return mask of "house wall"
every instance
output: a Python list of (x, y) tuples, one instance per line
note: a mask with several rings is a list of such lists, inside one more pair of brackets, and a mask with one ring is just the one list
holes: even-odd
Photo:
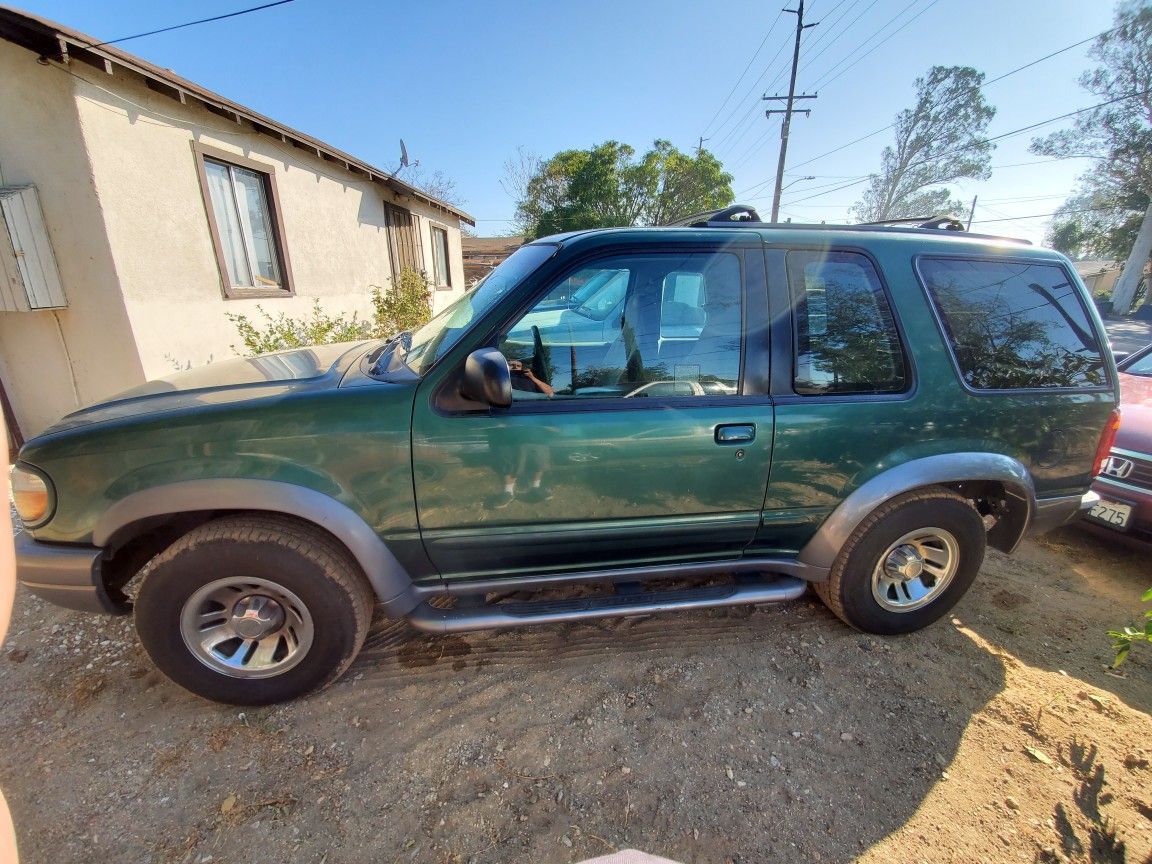
[(65, 309), (27, 312), (0, 312), (0, 374), (22, 434), (32, 436), (67, 412), (143, 380), (143, 367), (134, 345), (131, 325), (120, 297), (116, 266), (103, 227), (103, 206), (91, 174), (82, 139), (70, 78), (66, 73), (37, 64), (35, 54), (0, 39), (0, 185), (35, 184), (69, 306)]
[[(391, 274), (383, 206), (386, 195), (418, 216), (424, 261), (431, 272), (429, 217), (449, 231), (455, 291), (436, 293), (433, 299), (437, 311), (463, 291), (459, 222), (416, 201), (395, 198), (383, 187), (309, 153), (191, 105), (185, 105), (153, 91), (120, 69), (114, 78), (90, 69), (75, 69), (76, 108), (104, 213), (108, 240), (114, 256), (144, 375), (150, 379), (233, 355), (238, 336), (226, 312), (260, 320), (258, 306), (271, 315), (306, 316), (318, 298), (326, 312), (371, 316), (371, 286), (388, 286)], [(230, 152), (267, 165), (275, 175), (295, 296), (257, 299), (224, 299), (192, 142)]]

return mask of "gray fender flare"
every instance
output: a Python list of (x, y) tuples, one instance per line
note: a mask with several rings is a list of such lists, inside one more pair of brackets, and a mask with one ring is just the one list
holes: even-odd
[(195, 511), (226, 510), (251, 510), (284, 513), (312, 523), (332, 534), (342, 542), (360, 565), (385, 609), (392, 616), (406, 615), (420, 602), (410, 576), (386, 545), (360, 516), (344, 504), (318, 491), (282, 482), (246, 479), (204, 479), (185, 481), (151, 488), (131, 494), (112, 505), (97, 520), (93, 533), (93, 543), (103, 547), (121, 529), (141, 519)]
[(1031, 522), (1036, 508), (1036, 499), (1033, 481), (1026, 467), (1017, 460), (1001, 454), (972, 452), (944, 454), (920, 458), (895, 466), (868, 480), (848, 496), (830, 515), (800, 552), (799, 561), (820, 568), (831, 568), (840, 550), (855, 529), (877, 507), (896, 496), (917, 488), (937, 484), (970, 481), (1000, 481), (1013, 497), (1019, 499), (1020, 506), (1015, 509), (1017, 515), (1000, 536), (993, 538), (997, 547), (1009, 551), (1015, 548)]

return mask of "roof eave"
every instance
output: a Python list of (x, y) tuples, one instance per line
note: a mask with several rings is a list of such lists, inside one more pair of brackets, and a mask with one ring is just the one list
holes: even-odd
[(151, 89), (182, 103), (197, 102), (211, 112), (240, 124), (247, 123), (256, 131), (308, 152), (382, 185), (394, 192), (417, 200), (473, 226), (476, 222), (468, 213), (397, 178), (394, 174), (366, 163), (323, 142), (227, 99), (171, 72), (112, 46), (101, 46), (92, 38), (52, 21), (6, 6), (0, 6), (0, 37), (36, 53), (46, 60), (68, 64), (74, 60), (93, 67), (109, 75), (114, 75), (117, 67), (141, 76)]

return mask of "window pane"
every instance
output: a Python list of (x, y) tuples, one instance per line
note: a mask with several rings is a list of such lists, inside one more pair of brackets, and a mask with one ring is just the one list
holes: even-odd
[(619, 256), (600, 260), (558, 280), (534, 307), (509, 329), (498, 345), (513, 367), (513, 399), (584, 398), (594, 397), (655, 398), (731, 395), (737, 392), (741, 360), (742, 300), (740, 264), (736, 255), (691, 253), (678, 255)]
[(436, 286), (451, 286), (451, 280), (448, 255), (448, 239), (447, 232), (442, 229), (433, 227), (431, 232), (432, 236), (434, 267), (434, 278)]
[(1060, 266), (1018, 262), (945, 259), (922, 259), (917, 268), (940, 314), (964, 380), (975, 389), (1003, 389), (1100, 386), (1107, 383), (1100, 345), (1074, 284)]
[(250, 248), (254, 257), (254, 265), (257, 271), (254, 284), (265, 287), (279, 287), (281, 283), (272, 224), (265, 188), (265, 179), (261, 174), (242, 168), (232, 167), (250, 233)]
[(794, 389), (801, 394), (900, 392), (907, 386), (904, 358), (893, 316), (877, 275), (870, 261), (862, 255), (850, 253), (791, 252), (788, 256), (788, 267), (794, 304), (795, 348)]
[(253, 283), (248, 267), (239, 215), (236, 209), (228, 166), (211, 161), (205, 160), (205, 170), (215, 219), (231, 286), (247, 286)]

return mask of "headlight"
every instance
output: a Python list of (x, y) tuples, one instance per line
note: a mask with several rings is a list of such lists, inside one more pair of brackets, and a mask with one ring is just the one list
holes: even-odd
[(45, 522), (51, 514), (52, 494), (46, 477), (28, 467), (17, 465), (11, 471), (12, 498), (17, 512), (25, 527), (35, 527)]

